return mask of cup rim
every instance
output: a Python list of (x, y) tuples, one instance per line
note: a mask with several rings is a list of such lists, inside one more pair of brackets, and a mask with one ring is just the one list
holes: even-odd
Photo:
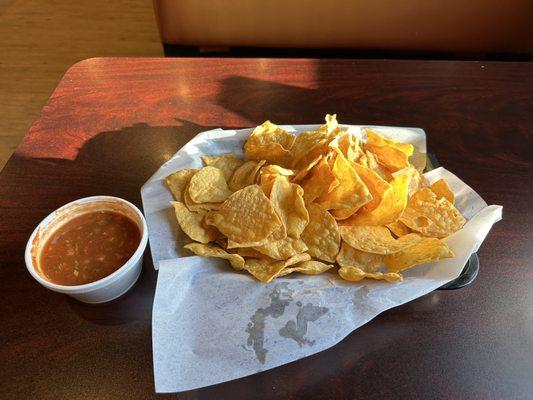
[[(143, 214), (135, 205), (128, 201), (118, 197), (101, 195), (78, 199), (68, 203), (55, 210), (46, 216), (35, 228), (29, 238), (25, 248), (25, 263), (28, 270), (32, 277), (42, 285), (52, 290), (64, 293), (72, 294), (89, 292), (104, 286), (117, 280), (122, 275), (134, 266), (134, 265), (142, 256), (146, 247), (148, 239), (147, 225)], [(32, 254), (33, 242), (41, 227), (45, 226), (52, 222), (59, 212), (75, 205), (100, 202), (101, 201), (116, 201), (124, 204), (133, 210), (139, 217), (142, 227), (142, 232), (141, 239), (137, 248), (130, 258), (121, 266), (112, 273), (96, 281), (80, 285), (63, 285), (54, 283), (44, 278), (38, 273), (34, 264)]]

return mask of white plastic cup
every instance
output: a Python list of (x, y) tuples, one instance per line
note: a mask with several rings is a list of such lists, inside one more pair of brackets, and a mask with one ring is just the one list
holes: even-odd
[[(124, 199), (110, 196), (93, 196), (74, 201), (63, 206), (49, 215), (38, 225), (29, 238), (25, 251), (25, 262), (28, 270), (35, 280), (45, 287), (53, 291), (65, 294), (85, 303), (101, 303), (110, 301), (117, 298), (128, 291), (136, 282), (142, 269), (142, 257), (147, 244), (148, 236), (145, 218), (137, 207)], [(50, 236), (58, 228), (70, 220), (80, 215), (96, 211), (111, 211), (119, 213), (131, 219), (137, 226), (141, 234), (141, 238), (138, 248), (127, 262), (111, 274), (97, 281), (81, 285), (70, 286), (55, 284), (46, 279), (39, 266), (40, 252)]]

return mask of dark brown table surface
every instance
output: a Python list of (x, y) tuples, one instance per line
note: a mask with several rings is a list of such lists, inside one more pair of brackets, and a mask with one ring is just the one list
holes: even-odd
[(140, 281), (127, 295), (107, 305), (86, 305), (41, 287), (27, 272), (22, 258), (27, 238), (42, 218), (63, 204), (81, 197), (103, 194), (119, 196), (141, 206), (140, 187), (153, 172), (196, 133), (215, 127), (249, 127), (269, 119), (278, 123), (321, 123), (324, 114), (336, 112), (343, 123), (424, 127), (428, 136), (428, 145), (442, 164), (472, 186), (488, 203), (504, 205), (504, 219), (495, 226), (479, 252), (481, 271), (472, 285), (456, 291), (436, 291), (400, 307), (385, 312), (327, 351), (247, 378), (181, 394), (160, 396), (188, 399), (312, 399), (335, 398), (508, 399), (533, 398), (533, 238), (532, 233), (533, 167), (533, 69), (530, 63), (252, 59), (97, 59), (80, 62), (68, 71), (0, 176), (0, 398), (49, 399), (67, 398), (122, 399), (154, 397), (151, 339), (151, 313), (156, 277), (148, 250)]

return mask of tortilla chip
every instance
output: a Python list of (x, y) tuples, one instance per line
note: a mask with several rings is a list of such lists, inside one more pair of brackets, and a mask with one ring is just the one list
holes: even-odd
[(342, 241), (340, 251), (336, 258), (337, 263), (342, 267), (356, 267), (361, 269), (365, 272), (375, 272), (379, 269), (384, 266), (384, 255), (370, 253), (358, 250), (352, 247), (344, 241)]
[(231, 153), (225, 153), (218, 156), (202, 156), (201, 158), (203, 161), (205, 166), (211, 166), (220, 169), (223, 173), (226, 182), (230, 182), (229, 181), (235, 170), (245, 162)]
[(340, 184), (339, 182), (331, 170), (326, 158), (322, 158), (318, 163), (311, 171), (301, 185), (304, 190), (304, 194), (303, 197), (306, 204), (311, 203), (319, 197), (327, 194)]
[(329, 143), (329, 147), (334, 148), (338, 148), (347, 160), (351, 162), (356, 162), (365, 154), (360, 146), (360, 141), (358, 137), (347, 131), (344, 132), (339, 133), (335, 139)]
[(370, 212), (376, 208), (381, 203), (384, 193), (390, 188), (390, 184), (386, 181), (377, 173), (373, 170), (357, 163), (351, 163), (351, 165), (357, 173), (371, 194), (372, 198), (368, 203), (361, 207), (360, 212)]
[(195, 203), (195, 202), (191, 200), (188, 190), (188, 186), (183, 194), (183, 199), (185, 204), (190, 211), (197, 212), (202, 212), (215, 210), (219, 208), (223, 204), (221, 203)]
[(405, 153), (395, 148), (391, 147), (385, 147), (375, 146), (365, 143), (365, 148), (373, 153), (376, 157), (379, 163), (387, 169), (388, 171), (393, 172), (400, 170), (409, 166), (408, 157)]
[(390, 186), (383, 195), (380, 203), (376, 208), (369, 212), (360, 212), (348, 220), (345, 224), (352, 225), (384, 225), (392, 223), (398, 220), (405, 208), (407, 203), (409, 182), (410, 179), (408, 175), (401, 175), (393, 179)]
[[(370, 151), (365, 149), (365, 158), (368, 165), (361, 164), (374, 171), (375, 172), (386, 181), (389, 182), (392, 178), (391, 173), (383, 166), (379, 163), (376, 155)], [(361, 158), (359, 161), (361, 162)]]
[(354, 215), (358, 209), (352, 208), (349, 209), (338, 209), (330, 210), (330, 214), (338, 221), (343, 221), (348, 219)]
[(192, 252), (197, 255), (205, 257), (214, 257), (218, 258), (227, 259), (235, 270), (241, 270), (245, 267), (245, 262), (244, 258), (237, 254), (233, 254), (229, 253), (222, 249), (216, 246), (212, 245), (197, 243), (191, 243), (184, 246), (184, 247)]
[(304, 261), (297, 264), (293, 267), (286, 268), (281, 271), (278, 275), (278, 277), (285, 276), (294, 272), (303, 274), (308, 275), (315, 275), (323, 273), (332, 268), (333, 268), (333, 265), (314, 260), (307, 260), (309, 261)]
[(165, 180), (175, 200), (183, 203), (184, 199), (183, 195), (193, 175), (195, 175), (198, 170), (196, 169), (191, 168), (178, 171), (166, 177)]
[(373, 146), (385, 147), (389, 147), (394, 148), (404, 153), (408, 157), (413, 154), (414, 148), (412, 144), (405, 143), (390, 139), (384, 137), (376, 131), (369, 128), (365, 128), (365, 132), (367, 141), (366, 143)]
[(293, 158), (292, 163), (293, 167), (299, 170), (303, 169), (319, 156), (327, 154), (329, 150), (328, 144), (340, 132), (340, 128), (336, 119), (336, 115), (327, 115), (326, 116), (326, 124), (321, 126), (317, 131), (303, 132), (297, 136), (292, 149)]
[(258, 185), (250, 185), (232, 194), (222, 205), (219, 210), (208, 213), (205, 220), (207, 224), (215, 226), (221, 232), (230, 240), (240, 244), (243, 248), (242, 244), (259, 242), (265, 239), (283, 224), (269, 200)]
[(285, 167), (290, 165), (292, 161), (291, 149), (295, 140), (295, 136), (287, 132), (283, 129), (267, 120), (266, 122), (255, 128), (249, 137), (244, 146), (245, 155), (247, 159), (256, 161), (265, 160), (269, 163), (273, 164), (277, 164)]
[(339, 125), (336, 116), (338, 115), (334, 114), (326, 114), (325, 119), (326, 123), (319, 128), (318, 131), (323, 132), (327, 134), (329, 139), (331, 140), (335, 138), (337, 134), (341, 133), (341, 129)]
[(356, 212), (360, 207), (369, 202), (372, 198), (370, 193), (360, 178), (357, 173), (343, 155), (340, 152), (336, 154), (333, 166), (332, 171), (339, 183), (333, 190), (317, 199), (317, 203), (328, 209), (350, 209)]
[(270, 197), (272, 186), (276, 177), (283, 177), (287, 180), (296, 173), (292, 170), (288, 169), (275, 165), (269, 165), (260, 169), (259, 174), (258, 182), (267, 197)]
[(425, 185), (425, 178), (420, 173), (417, 169), (412, 166), (408, 167), (403, 169), (392, 173), (392, 177), (396, 178), (401, 175), (407, 175), (410, 179), (409, 183), (408, 196), (410, 197)]
[(351, 266), (343, 266), (338, 271), (341, 278), (348, 281), (357, 282), (367, 278), (378, 280), (385, 280), (389, 282), (399, 282), (403, 280), (403, 278), (401, 274), (389, 272), (390, 273), (373, 272), (375, 273), (366, 272), (359, 268)]
[(454, 257), (453, 253), (444, 242), (436, 238), (425, 238), (418, 243), (399, 252), (385, 256), (385, 261), (388, 270), (392, 272), (399, 272), (410, 268), (415, 265), (433, 262), (446, 258)]
[(450, 202), (452, 204), (454, 204), (454, 200), (455, 200), (454, 194), (445, 179), (439, 179), (428, 187), (437, 197), (437, 199), (444, 198)]
[(243, 257), (258, 258), (263, 258), (265, 255), (259, 252), (253, 248), (251, 247), (246, 247), (242, 248), (234, 248), (229, 250), (230, 253), (235, 253)]
[(428, 188), (423, 188), (414, 194), (409, 200), (407, 206), (399, 220), (414, 231), (418, 232), (424, 236), (442, 238), (450, 235), (463, 227), (465, 219), (454, 206), (454, 205), (444, 198), (438, 198), (432, 190)]
[(316, 164), (317, 165), (324, 156), (323, 155), (319, 155), (308, 164), (298, 171), (298, 172), (291, 180), (292, 183), (299, 183), (306, 178), (309, 173), (313, 168)]
[(265, 256), (269, 257), (276, 260), (286, 260), (298, 254), (300, 254), (308, 250), (308, 248), (304, 242), (300, 239), (296, 239), (289, 237), (287, 237), (284, 239), (267, 243), (261, 246), (255, 247), (253, 249)]
[(238, 191), (247, 186), (255, 184), (258, 173), (261, 167), (265, 164), (265, 160), (258, 161), (260, 162), (250, 161), (246, 162), (242, 165), (236, 169), (229, 181), (229, 189), (234, 192)]
[(188, 192), (191, 200), (195, 203), (215, 203), (223, 201), (232, 194), (228, 187), (222, 171), (214, 167), (208, 166), (201, 169), (195, 174), (192, 177), (189, 183)]
[(257, 279), (265, 283), (267, 283), (278, 276), (287, 267), (305, 261), (310, 260), (311, 257), (308, 254), (304, 253), (303, 254), (299, 254), (284, 261), (278, 261), (267, 258), (253, 259), (246, 259), (244, 268)]
[(407, 226), (400, 221), (396, 221), (394, 222), (385, 226), (391, 231), (394, 236), (399, 237), (404, 236), (412, 232)]
[(343, 240), (356, 249), (366, 252), (385, 255), (392, 254), (414, 245), (422, 240), (422, 237), (414, 233), (403, 236), (397, 239), (393, 238), (389, 230), (383, 226), (339, 226), (340, 233)]
[(340, 247), (340, 237), (339, 228), (335, 219), (321, 206), (313, 203), (308, 205), (308, 209), (310, 220), (301, 236), (301, 238), (308, 247), (308, 253), (312, 256), (322, 261), (334, 262)]
[(274, 208), (280, 217), (285, 227), (288, 236), (298, 239), (302, 233), (309, 221), (309, 215), (304, 202), (303, 195), (304, 191), (298, 184), (290, 183), (283, 177), (277, 177), (274, 182), (270, 195), (270, 199)]
[(193, 240), (202, 243), (207, 243), (216, 239), (218, 235), (217, 231), (214, 227), (206, 225), (203, 222), (205, 214), (196, 213), (189, 211), (185, 205), (180, 202), (172, 201), (171, 203), (174, 208), (177, 221), (183, 232)]

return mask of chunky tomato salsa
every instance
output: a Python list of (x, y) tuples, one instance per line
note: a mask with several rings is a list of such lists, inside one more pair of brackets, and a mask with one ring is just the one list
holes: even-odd
[(136, 224), (129, 218), (121, 214), (109, 211), (99, 211), (87, 213), (74, 218), (58, 228), (45, 243), (40, 255), (40, 269), (47, 279), (54, 283), (64, 285), (80, 285), (96, 281), (109, 275), (122, 266), (135, 252), (140, 242), (141, 234)]

